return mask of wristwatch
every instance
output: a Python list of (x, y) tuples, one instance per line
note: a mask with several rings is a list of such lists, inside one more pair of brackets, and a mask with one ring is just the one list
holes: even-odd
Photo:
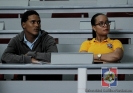
[(98, 54), (98, 56), (97, 54), (98, 60), (102, 60), (101, 59), (102, 54)]

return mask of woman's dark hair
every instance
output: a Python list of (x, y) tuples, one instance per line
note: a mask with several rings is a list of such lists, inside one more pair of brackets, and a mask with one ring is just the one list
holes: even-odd
[[(91, 25), (94, 26), (95, 26), (96, 18), (97, 16), (102, 15), (106, 15), (102, 13), (98, 13), (94, 15), (91, 20)], [(96, 33), (92, 28), (92, 34), (93, 38), (96, 38)]]
[(27, 21), (28, 20), (28, 16), (32, 15), (36, 15), (39, 16), (39, 15), (36, 11), (32, 10), (29, 10), (25, 12), (22, 16), (21, 21), (21, 26), (22, 24), (22, 23)]

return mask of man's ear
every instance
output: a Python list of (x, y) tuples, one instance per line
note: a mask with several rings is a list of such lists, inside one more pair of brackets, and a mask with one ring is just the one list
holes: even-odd
[(26, 25), (25, 22), (22, 22), (22, 27), (24, 30)]

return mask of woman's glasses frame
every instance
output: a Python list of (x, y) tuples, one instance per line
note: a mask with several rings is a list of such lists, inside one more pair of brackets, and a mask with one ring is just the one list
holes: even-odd
[(97, 24), (95, 24), (95, 26), (98, 25), (101, 27), (104, 27), (106, 23), (107, 26), (110, 26), (111, 25), (111, 21), (107, 21), (105, 22), (101, 22)]

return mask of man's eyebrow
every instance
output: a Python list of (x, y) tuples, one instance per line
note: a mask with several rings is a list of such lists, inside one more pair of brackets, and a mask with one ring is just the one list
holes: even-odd
[(37, 22), (42, 20), (29, 20), (32, 21), (37, 21)]
[(36, 21), (34, 20), (29, 20), (32, 21)]
[(98, 21), (101, 22), (107, 22), (109, 20), (104, 20), (106, 21)]

